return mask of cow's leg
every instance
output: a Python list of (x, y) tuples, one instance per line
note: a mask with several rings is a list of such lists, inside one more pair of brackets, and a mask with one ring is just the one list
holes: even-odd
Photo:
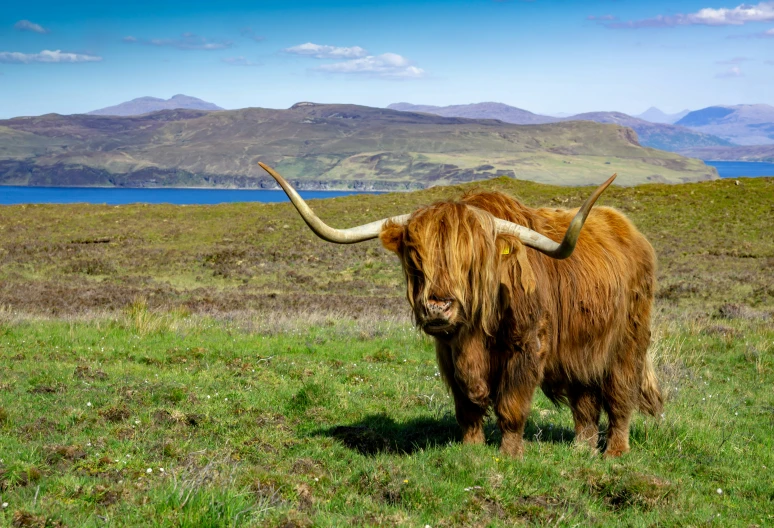
[(523, 454), (523, 434), (535, 389), (539, 381), (539, 366), (535, 354), (523, 350), (516, 352), (504, 362), (494, 407), (498, 420), (498, 425), (502, 433), (501, 453), (520, 458)]
[(483, 424), (486, 408), (473, 402), (468, 395), (467, 391), (459, 382), (455, 373), (455, 363), (451, 347), (446, 343), (436, 340), (436, 352), (440, 373), (451, 390), (454, 399), (456, 419), (462, 430), (463, 435), (462, 442), (468, 444), (484, 444), (485, 438)]
[(636, 361), (632, 356), (619, 355), (616, 361), (612, 364), (607, 378), (602, 388), (603, 403), (608, 417), (607, 445), (604, 453), (605, 457), (616, 457), (626, 453), (630, 450), (629, 444), (630, 424), (633, 413), (637, 406), (641, 374), (641, 362)]
[(575, 425), (575, 442), (581, 444), (588, 444), (592, 449), (597, 450), (598, 438), (599, 422), (601, 411), (601, 404), (598, 389), (582, 386), (573, 386), (569, 392), (569, 399)]

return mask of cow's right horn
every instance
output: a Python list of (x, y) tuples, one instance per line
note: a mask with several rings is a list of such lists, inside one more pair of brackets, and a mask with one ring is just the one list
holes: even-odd
[(285, 179), (273, 169), (262, 162), (257, 163), (274, 178), (289, 198), (303, 219), (316, 235), (329, 242), (347, 244), (355, 243), (373, 239), (378, 237), (384, 224), (389, 221), (399, 224), (405, 224), (410, 215), (403, 215), (387, 218), (366, 224), (346, 229), (339, 229), (333, 228), (324, 223), (312, 210), (300, 196), (293, 187), (291, 187)]
[(614, 174), (608, 180), (601, 184), (583, 204), (571, 222), (560, 244), (537, 232), (525, 227), (496, 217), (495, 221), (498, 232), (517, 236), (523, 244), (533, 248), (555, 259), (563, 259), (569, 257), (574, 251), (582, 227), (592, 207), (601, 194), (613, 181), (618, 174)]

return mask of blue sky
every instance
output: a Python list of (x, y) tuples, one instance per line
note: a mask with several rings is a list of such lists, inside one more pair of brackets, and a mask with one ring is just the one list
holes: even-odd
[(6, 2), (0, 12), (0, 118), (55, 112), (65, 114), (84, 112), (147, 95), (166, 98), (182, 92), (231, 109), (251, 106), (286, 108), (299, 101), (385, 106), (394, 102), (442, 105), (495, 101), (546, 114), (615, 110), (637, 115), (652, 105), (670, 113), (717, 104), (774, 103), (774, 2), (742, 4), (737, 0), (709, 0), (684, 2), (609, 0), (576, 2), (552, 0), (334, 1), (139, 1), (123, 3), (99, 1), (43, 2)]

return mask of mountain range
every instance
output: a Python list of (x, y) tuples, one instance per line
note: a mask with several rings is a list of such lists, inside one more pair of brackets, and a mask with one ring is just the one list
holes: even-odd
[(580, 120), (601, 123), (614, 123), (629, 127), (637, 132), (640, 143), (644, 146), (663, 150), (674, 151), (691, 148), (731, 146), (731, 142), (722, 138), (687, 128), (668, 124), (654, 123), (618, 112), (591, 112), (561, 118), (536, 114), (503, 103), (486, 103), (437, 107), (404, 103), (390, 104), (388, 108), (406, 111), (427, 112), (450, 117), (470, 117), (495, 119), (516, 124), (530, 124)]
[(689, 127), (694, 130), (715, 135), (739, 145), (774, 145), (774, 107), (763, 104), (748, 104), (744, 105), (722, 106), (714, 106), (691, 112), (686, 115), (676, 122), (676, 125)]
[[(396, 103), (387, 107), (407, 111), (428, 112), (446, 116), (489, 118), (519, 124), (543, 123), (576, 120), (586, 120), (601, 123), (614, 123), (629, 127), (637, 132), (640, 143), (644, 146), (683, 153), (702, 153), (703, 159), (712, 159), (716, 149), (721, 149), (726, 157), (734, 157), (733, 148), (738, 145), (774, 145), (774, 107), (765, 104), (749, 105), (715, 106), (693, 111), (685, 111), (669, 116), (654, 107), (637, 117), (618, 112), (591, 112), (559, 118), (537, 114), (499, 103), (483, 103), (437, 107)], [(676, 120), (674, 124), (651, 122), (667, 118)]]
[(467, 119), (352, 105), (299, 103), (286, 110), (254, 108), (216, 112), (184, 109), (166, 110), (130, 117), (55, 114), (0, 120), (0, 185), (94, 185), (140, 187), (145, 186), (274, 187), (274, 182), (256, 165), (259, 160), (272, 165), (302, 189), (410, 189), (503, 176), (549, 183), (572, 185), (595, 183), (618, 171), (618, 184), (627, 185), (651, 181), (682, 182), (717, 178), (717, 171), (698, 160), (663, 151), (641, 147), (631, 129), (617, 124), (601, 124), (579, 120), (522, 126), (489, 119)]
[(689, 113), (691, 111), (687, 109), (674, 114), (667, 114), (655, 107), (651, 107), (641, 114), (634, 116), (634, 117), (654, 123), (673, 124)]
[(99, 109), (89, 112), (88, 115), (116, 116), (134, 116), (164, 110), (183, 109), (216, 111), (224, 109), (214, 104), (194, 97), (178, 94), (166, 100), (154, 97), (140, 97), (117, 105)]

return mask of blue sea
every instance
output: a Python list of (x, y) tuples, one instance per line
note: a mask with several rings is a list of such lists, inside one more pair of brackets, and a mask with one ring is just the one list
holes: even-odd
[(705, 161), (706, 164), (715, 167), (718, 171), (719, 176), (723, 178), (754, 177), (761, 177), (765, 176), (774, 177), (774, 163), (756, 162), (722, 161)]
[[(101, 188), (79, 187), (44, 187), (0, 186), (0, 205), (43, 203), (89, 203), (115, 205), (138, 203), (158, 204), (165, 203), (180, 205), (206, 205), (237, 202), (280, 202), (289, 201), (282, 190), (240, 190), (173, 188)], [(375, 194), (355, 191), (300, 191), (300, 195), (305, 199), (321, 199), (360, 194)]]
[[(93, 203), (115, 205), (138, 203), (166, 203), (180, 205), (201, 205), (240, 202), (283, 202), (288, 200), (285, 194), (278, 190), (233, 190), (211, 189), (169, 188), (97, 188), (0, 186), (0, 205), (43, 203)], [(769, 176), (774, 177), (774, 163), (722, 161), (706, 161), (708, 165), (716, 167), (721, 178)], [(305, 199), (321, 199), (367, 193), (356, 191), (300, 191), (301, 196)]]

